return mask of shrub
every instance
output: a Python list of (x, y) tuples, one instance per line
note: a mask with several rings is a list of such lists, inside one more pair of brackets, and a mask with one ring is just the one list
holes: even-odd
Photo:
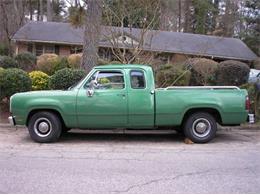
[(56, 68), (57, 64), (59, 64), (61, 60), (58, 55), (54, 54), (42, 54), (42, 55), (38, 57), (37, 64), (37, 69), (41, 71), (47, 73), (45, 74), (52, 75), (55, 71), (55, 66)]
[(239, 86), (246, 83), (247, 82), (250, 70), (250, 69), (247, 64), (237, 61), (232, 60), (228, 60), (220, 63), (216, 74), (217, 80), (217, 84), (220, 85), (232, 85)]
[(0, 44), (0, 55), (1, 55), (5, 56), (9, 54), (9, 50), (8, 46), (4, 44)]
[(6, 69), (1, 73), (0, 80), (0, 86), (1, 96), (1, 100), (6, 97), (8, 98), (15, 93), (19, 92), (23, 92), (31, 90), (31, 80), (28, 74), (24, 71), (20, 69), (14, 68), (8, 68), (10, 69)]
[(256, 69), (260, 70), (260, 57), (256, 58), (253, 62), (253, 67)]
[(69, 66), (68, 61), (66, 57), (61, 57), (63, 58), (59, 58), (59, 59), (56, 64), (55, 62), (54, 65), (52, 69), (51, 74), (53, 74), (57, 71), (65, 68), (69, 68)]
[(5, 69), (1, 67), (0, 67), (0, 75)]
[(29, 73), (29, 76), (32, 82), (32, 90), (44, 90), (48, 89), (48, 83), (49, 77), (46, 73), (39, 71), (33, 71)]
[(31, 53), (27, 52), (26, 53), (22, 53), (17, 55), (15, 58), (16, 62), (17, 60), (18, 66), (18, 67), (26, 71), (32, 71), (35, 67), (37, 58), (36, 57), (36, 56)]
[(173, 65), (168, 64), (163, 66), (157, 71), (156, 78), (156, 82), (159, 88), (160, 87), (164, 87), (173, 85), (178, 86), (186, 86), (189, 84), (190, 76), (190, 71), (185, 68), (183, 67), (185, 66)]
[(66, 89), (75, 84), (83, 78), (86, 74), (83, 70), (79, 69), (64, 68), (64, 69), (58, 71), (53, 75), (50, 77), (49, 82), (49, 87), (52, 89)]
[(218, 63), (212, 60), (204, 58), (191, 58), (187, 60), (186, 59), (185, 64), (191, 66), (191, 74), (190, 85), (203, 85), (201, 86), (208, 85), (214, 85), (216, 82), (216, 71), (218, 67)]
[(80, 68), (81, 62), (82, 54), (70, 54), (72, 55), (68, 56), (68, 63), (70, 68)]
[(0, 67), (7, 68), (17, 68), (17, 66), (18, 66), (16, 61), (12, 58), (8, 56), (0, 56)]

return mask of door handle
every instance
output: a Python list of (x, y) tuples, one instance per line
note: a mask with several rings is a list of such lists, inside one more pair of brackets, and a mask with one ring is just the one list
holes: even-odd
[(150, 93), (152, 95), (156, 92), (153, 90), (151, 90)]

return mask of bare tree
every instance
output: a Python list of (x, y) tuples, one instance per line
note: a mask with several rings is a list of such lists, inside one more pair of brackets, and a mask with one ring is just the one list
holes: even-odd
[(0, 31), (1, 37), (1, 41), (5, 43), (6, 43), (9, 48), (10, 52), (11, 50), (11, 39), (15, 32), (24, 24), (25, 20), (26, 6), (28, 5), (24, 2), (26, 1), (12, 0), (13, 1), (7, 0), (1, 0), (0, 3), (0, 10), (1, 26)]
[[(104, 42), (109, 42), (111, 50), (116, 59), (121, 62), (127, 64), (132, 63), (137, 60), (139, 64), (143, 61), (148, 62), (147, 60), (152, 60), (154, 57), (151, 52), (144, 51), (151, 47), (152, 40), (156, 33), (156, 31), (151, 31), (157, 23), (159, 18), (158, 15), (160, 8), (160, 1), (156, 1), (140, 0), (137, 5), (142, 8), (141, 16), (135, 15), (133, 16), (133, 7), (129, 6), (136, 6), (135, 2), (131, 5), (127, 4), (123, 1), (117, 4), (116, 11), (112, 9), (104, 3), (104, 15), (106, 22), (109, 26), (106, 27), (102, 33), (102, 37), (104, 37)], [(118, 23), (120, 27), (113, 27), (112, 24), (113, 22)], [(132, 28), (138, 23), (139, 28)], [(149, 16), (149, 20), (147, 19)]]
[(98, 48), (101, 23), (102, 11), (101, 0), (88, 0), (87, 3), (87, 11), (85, 16), (84, 27), (84, 39), (83, 52), (81, 66), (88, 72), (97, 64), (98, 58)]

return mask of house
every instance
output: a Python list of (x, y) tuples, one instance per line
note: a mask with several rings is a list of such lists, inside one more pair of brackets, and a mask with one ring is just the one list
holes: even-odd
[[(102, 26), (99, 44), (99, 53), (102, 58), (109, 59), (113, 59), (113, 53), (111, 52), (111, 48), (117, 48), (130, 50), (136, 48), (138, 48), (148, 53), (154, 54), (156, 53), (164, 62), (175, 62), (193, 56), (210, 58), (219, 61), (231, 59), (243, 61), (249, 63), (258, 57), (239, 39), (186, 33), (152, 30), (148, 30), (147, 32), (143, 33), (142, 29), (113, 27), (109, 26)], [(84, 33), (83, 28), (75, 28), (68, 23), (46, 22), (29, 22), (19, 29), (12, 38), (15, 46), (15, 50), (16, 54), (26, 52), (31, 52), (38, 56), (44, 53), (55, 53), (61, 56), (67, 56), (71, 54), (82, 52), (83, 39)]]

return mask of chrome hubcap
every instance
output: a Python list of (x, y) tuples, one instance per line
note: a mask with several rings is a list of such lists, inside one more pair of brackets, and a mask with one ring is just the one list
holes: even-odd
[(207, 125), (205, 123), (201, 122), (200, 122), (195, 126), (197, 127), (195, 127), (197, 132), (201, 133), (205, 132), (206, 128), (207, 130)]
[(43, 133), (44, 133), (48, 132), (49, 128), (49, 126), (47, 122), (41, 122), (40, 124), (39, 122), (38, 130)]
[(50, 134), (52, 130), (52, 126), (50, 121), (46, 118), (40, 118), (36, 120), (34, 124), (34, 131), (38, 136), (42, 137), (46, 137)]
[(198, 137), (202, 138), (207, 136), (210, 133), (211, 129), (211, 125), (209, 121), (207, 119), (203, 118), (198, 118), (200, 119), (196, 119), (193, 123), (192, 128), (193, 135), (194, 134)]

